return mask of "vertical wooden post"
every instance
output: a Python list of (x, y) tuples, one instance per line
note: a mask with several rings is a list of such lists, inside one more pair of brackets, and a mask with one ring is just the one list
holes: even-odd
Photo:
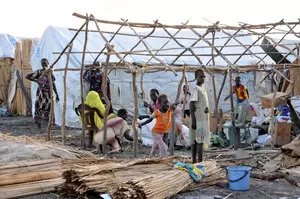
[[(276, 89), (273, 93), (273, 95), (271, 107), (271, 113), (270, 128), (270, 132), (269, 132), (271, 135), (271, 147), (273, 150), (274, 146), (274, 123), (273, 119), (274, 121), (274, 114), (275, 100), (277, 91)], [(273, 72), (272, 75), (272, 79), (274, 79), (274, 76), (275, 72)]]
[[(174, 151), (175, 135), (175, 117), (176, 107), (174, 111), (172, 111), (171, 127), (170, 134), (170, 155), (172, 156), (174, 155)], [(186, 76), (186, 64), (184, 64), (184, 67), (182, 73), (182, 77), (178, 85), (176, 98), (175, 100), (175, 104), (177, 104), (179, 99), (181, 90), (182, 90), (181, 88), (184, 80)]]
[[(107, 85), (108, 77), (107, 79), (108, 72), (108, 68), (110, 57), (110, 53), (111, 51), (107, 43), (106, 45), (107, 51), (108, 51), (106, 59), (106, 62), (103, 73), (102, 74), (102, 83), (101, 88), (106, 105), (105, 110), (104, 118), (104, 122), (103, 129), (104, 129), (103, 136), (103, 147), (102, 145), (103, 150), (103, 154), (106, 155), (107, 151), (107, 122), (108, 114), (110, 109), (111, 103), (107, 95)], [(113, 46), (112, 47), (113, 49)]]
[(67, 55), (66, 66), (65, 64), (64, 79), (64, 98), (63, 105), (62, 118), (63, 120), (61, 128), (62, 134), (62, 144), (65, 145), (66, 130), (65, 125), (66, 127), (66, 115), (67, 99), (66, 101), (67, 95), (67, 76), (68, 66), (70, 58), (70, 54), (72, 50), (72, 44), (69, 45), (69, 50)]
[[(84, 99), (84, 86), (83, 75), (83, 71), (85, 64), (84, 65), (85, 57), (85, 53), (87, 44), (88, 36), (88, 27), (89, 17), (86, 22), (85, 39), (83, 49), (82, 59), (82, 63), (80, 73), (80, 78), (81, 96), (81, 103), (83, 107), (83, 110), (85, 110)], [(85, 149), (86, 149), (85, 136), (85, 111), (83, 111), (82, 120), (82, 129), (81, 142), (81, 146)]]
[[(215, 76), (213, 75), (211, 75), (213, 88), (213, 93), (214, 97), (215, 107), (214, 113), (216, 118), (216, 134), (218, 130), (219, 117), (218, 114), (218, 105), (217, 94), (215, 80)], [(215, 35), (215, 30), (214, 30), (210, 33), (212, 33), (212, 44), (211, 53), (213, 66), (215, 66), (215, 60), (214, 51)]]
[(135, 158), (137, 157), (138, 147), (138, 133), (137, 126), (138, 108), (138, 100), (137, 98), (138, 94), (136, 82), (136, 77), (137, 73), (135, 72), (133, 72), (132, 75), (133, 92), (134, 104), (134, 113), (132, 122), (133, 134), (134, 132), (133, 137), (134, 140), (133, 145), (133, 157)]
[(51, 130), (53, 122), (54, 112), (54, 103), (53, 86), (52, 75), (53, 75), (52, 66), (48, 71), (47, 70), (45, 75), (47, 75), (49, 80), (50, 88), (51, 107), (50, 112), (48, 124), (46, 132), (47, 132), (47, 140), (50, 141), (52, 136), (51, 135)]
[(235, 119), (234, 108), (233, 95), (232, 76), (232, 70), (230, 67), (229, 71), (229, 75), (230, 91), (230, 98), (231, 108), (232, 124), (232, 129), (234, 136), (234, 149), (236, 150), (238, 147), (238, 142), (239, 144), (238, 137), (236, 129)]

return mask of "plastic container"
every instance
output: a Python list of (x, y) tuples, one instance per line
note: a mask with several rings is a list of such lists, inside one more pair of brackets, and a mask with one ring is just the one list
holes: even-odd
[(251, 168), (247, 166), (229, 166), (231, 167), (227, 167), (228, 176), (229, 186), (230, 189), (236, 191), (244, 191), (249, 190), (250, 184), (250, 172)]

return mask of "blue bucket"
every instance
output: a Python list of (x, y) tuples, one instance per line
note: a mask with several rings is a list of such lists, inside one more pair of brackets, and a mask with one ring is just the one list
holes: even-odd
[(247, 166), (229, 166), (231, 167), (227, 167), (228, 175), (229, 187), (231, 190), (238, 191), (245, 191), (249, 189), (250, 185), (250, 170), (251, 168)]

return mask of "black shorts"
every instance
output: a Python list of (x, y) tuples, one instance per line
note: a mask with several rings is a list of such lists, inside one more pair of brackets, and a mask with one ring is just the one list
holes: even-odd
[(190, 117), (190, 110), (184, 110), (184, 118), (186, 118), (186, 116)]

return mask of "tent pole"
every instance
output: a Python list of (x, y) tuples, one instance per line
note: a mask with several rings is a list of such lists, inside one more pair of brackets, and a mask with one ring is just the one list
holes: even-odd
[(232, 129), (234, 136), (234, 149), (237, 150), (238, 146), (238, 137), (236, 129), (235, 118), (234, 107), (233, 96), (232, 89), (233, 91), (232, 80), (232, 70), (233, 69), (229, 68), (229, 76), (230, 92), (230, 97), (231, 109), (232, 125)]
[[(85, 39), (83, 48), (82, 61), (80, 73), (80, 79), (81, 97), (81, 103), (83, 107), (83, 110), (85, 110), (84, 97), (84, 89), (83, 72), (84, 68), (85, 64), (84, 65), (85, 57), (85, 53), (87, 44), (88, 36), (88, 24), (90, 19), (87, 16), (86, 24), (85, 35)], [(83, 111), (82, 120), (82, 129), (81, 142), (81, 146), (84, 148), (82, 149), (86, 149), (85, 136), (85, 111)]]
[[(108, 53), (106, 59), (106, 63), (104, 68), (104, 72), (102, 74), (102, 80), (101, 91), (102, 89), (104, 99), (106, 104), (104, 118), (104, 123), (103, 127), (104, 131), (103, 136), (103, 154), (106, 155), (107, 151), (107, 119), (109, 112), (111, 104), (111, 103), (107, 95), (107, 82), (108, 78), (107, 77), (108, 71), (108, 67), (110, 58), (110, 54)], [(108, 52), (110, 52), (110, 48), (108, 48), (108, 45), (106, 45), (107, 49)], [(113, 44), (111, 47), (114, 48)]]
[(132, 79), (133, 89), (134, 107), (134, 113), (132, 123), (133, 133), (134, 137), (133, 148), (133, 157), (135, 158), (137, 157), (138, 149), (138, 133), (137, 126), (138, 108), (138, 101), (137, 96), (138, 98), (138, 93), (137, 89), (136, 80), (137, 73), (136, 71), (132, 73)]
[[(218, 116), (218, 104), (216, 88), (215, 80), (215, 76), (211, 76), (212, 79), (213, 91), (215, 105), (215, 109), (214, 111), (216, 119), (216, 134), (218, 130), (219, 117)], [(215, 59), (214, 52), (215, 34), (215, 30), (214, 30), (210, 33), (212, 33), (212, 45), (211, 49), (212, 61), (213, 65), (215, 65)]]
[(179, 100), (181, 89), (183, 82), (186, 76), (186, 66), (185, 64), (183, 69), (182, 76), (182, 77), (178, 85), (176, 98), (175, 101), (175, 109), (173, 110), (172, 111), (171, 129), (170, 132), (170, 155), (172, 156), (174, 155), (174, 151), (175, 135), (175, 115), (177, 104)]
[(70, 53), (72, 50), (72, 45), (73, 44), (69, 45), (69, 50), (67, 55), (67, 59), (65, 67), (64, 76), (64, 98), (63, 105), (62, 118), (63, 120), (61, 128), (62, 134), (62, 144), (65, 145), (66, 130), (65, 125), (66, 127), (66, 113), (67, 99), (66, 101), (67, 95), (67, 71), (70, 59)]

